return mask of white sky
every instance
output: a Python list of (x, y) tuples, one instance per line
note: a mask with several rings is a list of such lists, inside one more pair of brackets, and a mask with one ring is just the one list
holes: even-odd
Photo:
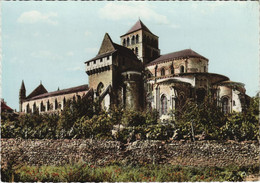
[(105, 33), (108, 32), (114, 42), (120, 43), (120, 36), (127, 32), (135, 23), (139, 17), (148, 28), (159, 37), (159, 46), (162, 54), (190, 48), (209, 59), (209, 72), (221, 74), (228, 76), (230, 80), (245, 83), (248, 95), (254, 96), (258, 90), (259, 66), (259, 2), (168, 2), (83, 2), (11, 2), (3, 1), (2, 7), (2, 96), (10, 107), (18, 109), (19, 104), (18, 95), (22, 80), (24, 79), (27, 95), (42, 82), (46, 89), (50, 91), (72, 87), (88, 83), (88, 77), (84, 70), (84, 61), (88, 60), (96, 55)]

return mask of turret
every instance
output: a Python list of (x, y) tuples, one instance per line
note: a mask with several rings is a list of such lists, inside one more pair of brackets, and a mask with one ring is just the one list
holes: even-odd
[(25, 88), (24, 81), (22, 81), (21, 87), (19, 93), (19, 111), (22, 112), (23, 108), (22, 110), (22, 105), (23, 101), (26, 99), (26, 89)]

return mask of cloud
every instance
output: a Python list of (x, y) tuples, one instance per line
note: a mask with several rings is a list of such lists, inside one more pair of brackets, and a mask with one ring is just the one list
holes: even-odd
[(19, 18), (16, 20), (20, 23), (28, 24), (41, 23), (45, 23), (53, 25), (57, 25), (57, 21), (53, 20), (53, 18), (57, 17), (57, 13), (52, 12), (48, 13), (42, 13), (38, 11), (34, 10), (26, 12), (25, 12), (21, 14)]
[(99, 16), (104, 19), (115, 20), (128, 19), (130, 18), (135, 20), (139, 18), (149, 21), (154, 21), (159, 24), (169, 24), (169, 22), (168, 18), (164, 15), (157, 13), (155, 10), (156, 7), (151, 6), (149, 3), (143, 2), (130, 2), (118, 3), (110, 2), (100, 9), (99, 10)]
[(42, 51), (32, 52), (31, 55), (32, 57), (37, 58), (41, 58), (51, 60), (61, 60), (62, 58), (62, 56), (56, 54), (51, 52), (52, 51), (44, 50), (40, 50)]

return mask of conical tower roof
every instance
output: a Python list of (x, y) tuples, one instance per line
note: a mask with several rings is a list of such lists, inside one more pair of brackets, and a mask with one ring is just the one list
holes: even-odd
[(22, 84), (21, 85), (20, 90), (25, 90), (24, 80), (22, 80)]

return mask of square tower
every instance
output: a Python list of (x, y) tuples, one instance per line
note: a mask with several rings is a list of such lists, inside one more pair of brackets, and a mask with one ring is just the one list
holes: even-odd
[(132, 50), (135, 54), (142, 62), (144, 65), (157, 58), (160, 56), (160, 51), (158, 47), (158, 43), (159, 37), (154, 34), (145, 26), (141, 20), (138, 20), (132, 28), (125, 34), (120, 37), (121, 39), (121, 45), (122, 45)]

